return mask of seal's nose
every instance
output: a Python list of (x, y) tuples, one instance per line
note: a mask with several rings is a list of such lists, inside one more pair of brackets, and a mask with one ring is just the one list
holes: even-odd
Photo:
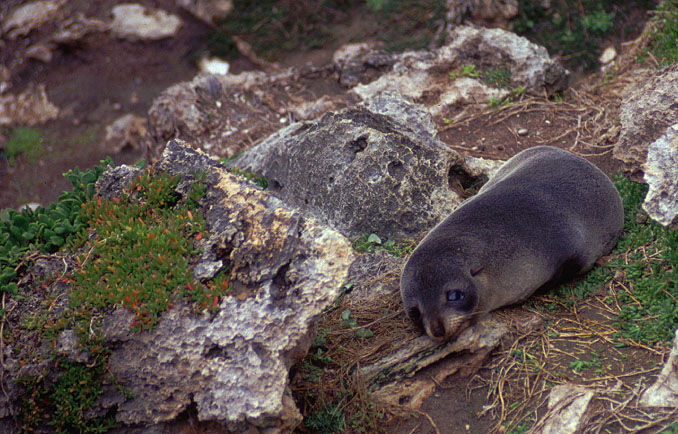
[(444, 325), (443, 321), (439, 318), (434, 318), (429, 325), (428, 331), (430, 336), (434, 339), (438, 340), (444, 338), (446, 334)]

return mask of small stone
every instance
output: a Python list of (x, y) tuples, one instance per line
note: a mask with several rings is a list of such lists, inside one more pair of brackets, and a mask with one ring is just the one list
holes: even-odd
[(528, 134), (528, 130), (524, 128), (522, 128), (517, 131), (518, 136), (519, 135), (522, 136), (526, 136)]

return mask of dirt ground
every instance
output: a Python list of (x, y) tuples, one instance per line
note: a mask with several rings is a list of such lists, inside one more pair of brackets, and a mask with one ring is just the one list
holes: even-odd
[[(153, 100), (170, 85), (191, 79), (198, 71), (191, 55), (205, 48), (208, 26), (176, 6), (172, 0), (144, 0), (137, 3), (161, 8), (180, 16), (184, 24), (175, 38), (154, 42), (127, 42), (102, 34), (88, 36), (75, 45), (58, 47), (50, 64), (29, 60), (17, 67), (14, 52), (41, 38), (48, 29), (35, 31), (26, 39), (0, 45), (0, 63), (14, 66), (11, 92), (18, 93), (33, 83), (45, 83), (50, 100), (63, 110), (61, 118), (38, 127), (52, 138), (48, 152), (39, 161), (32, 163), (19, 158), (16, 167), (9, 167), (7, 160), (0, 158), (0, 208), (15, 207), (32, 201), (45, 205), (55, 200), (69, 185), (61, 174), (72, 167), (89, 168), (109, 154), (116, 163), (131, 163), (142, 157), (140, 148), (113, 154), (103, 146), (104, 127), (123, 114), (130, 113), (145, 116)], [(573, 311), (551, 313), (547, 307), (559, 301), (547, 294), (539, 295), (525, 307), (505, 309), (507, 318), (525, 308), (555, 327), (558, 336), (544, 334), (543, 328), (524, 333), (516, 325), (511, 334), (483, 365), (448, 378), (424, 404), (418, 414), (391, 420), (382, 430), (397, 433), (481, 433), (504, 430), (496, 425), (498, 419), (511, 420), (522, 406), (529, 404), (535, 418), (544, 413), (547, 390), (530, 390), (540, 374), (534, 373), (518, 377), (525, 364), (515, 361), (515, 354), (532, 354), (552, 377), (584, 384), (608, 386), (623, 377), (623, 388), (633, 388), (639, 381), (647, 384), (658, 371), (666, 354), (666, 348), (644, 348), (635, 344), (620, 349), (609, 345), (612, 332), (609, 308), (602, 304), (602, 293), (589, 299)], [(565, 148), (586, 157), (610, 175), (621, 168), (610, 152), (618, 134), (616, 127), (621, 91), (628, 82), (633, 62), (627, 59), (614, 72), (614, 79), (607, 79), (610, 72), (599, 72), (584, 76), (559, 100), (538, 96), (527, 96), (509, 105), (494, 109), (482, 107), (447, 112), (437, 120), (440, 139), (462, 154), (494, 159), (505, 159), (528, 147), (544, 144)], [(281, 62), (282, 66), (326, 63), (335, 48), (347, 41), (368, 38), (379, 30), (373, 25), (357, 19), (335, 25), (334, 31), (338, 36), (332, 45), (317, 50), (290, 54)], [(68, 3), (69, 10), (84, 12), (87, 16), (102, 18), (118, 0), (89, 1), (73, 0)], [(568, 366), (571, 361), (589, 357), (595, 353), (603, 373), (590, 370), (575, 372)], [(629, 41), (637, 36), (646, 16), (635, 10), (632, 25), (625, 29), (624, 40)], [(257, 69), (245, 56), (231, 62), (232, 73)], [(559, 353), (559, 357), (545, 357), (541, 343), (546, 339)], [(0, 5), (0, 14), (5, 14), (21, 1), (9, 0)], [(428, 376), (439, 367), (433, 365), (417, 375)], [(591, 338), (572, 340), (567, 337), (585, 335)], [(610, 40), (612, 44), (622, 49), (621, 40)], [(625, 431), (623, 422), (619, 422), (619, 432)], [(511, 385), (513, 380), (528, 383)]]

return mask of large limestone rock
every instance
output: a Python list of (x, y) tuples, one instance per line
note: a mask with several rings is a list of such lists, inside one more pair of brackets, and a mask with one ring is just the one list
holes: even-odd
[(665, 134), (656, 141), (650, 145), (646, 161), (643, 166), (645, 182), (650, 186), (643, 204), (643, 208), (651, 218), (663, 225), (675, 228), (678, 223), (678, 123), (665, 130)]
[(450, 35), (451, 43), (431, 52), (426, 51), (408, 52), (402, 54), (388, 72), (372, 82), (355, 86), (352, 91), (364, 100), (383, 91), (394, 91), (417, 101), (424, 100), (424, 104), (434, 116), (449, 106), (480, 103), (485, 104), (492, 98), (499, 99), (507, 95), (510, 90), (493, 88), (483, 83), (480, 77), (460, 76), (450, 81), (449, 74), (464, 65), (474, 65), (479, 73), (492, 68), (509, 68), (511, 85), (517, 87), (525, 87), (528, 92), (551, 93), (564, 90), (568, 85), (569, 72), (562, 67), (559, 62), (550, 58), (546, 49), (512, 33), (499, 29), (487, 29), (461, 26), (454, 29)]
[(317, 121), (294, 124), (280, 131), (238, 157), (232, 164), (238, 168), (262, 174), (266, 177), (271, 191), (279, 195), (287, 202), (310, 212), (322, 221), (330, 224), (351, 238), (367, 233), (374, 233), (395, 239), (411, 238), (424, 232), (443, 218), (461, 201), (460, 192), (453, 190), (470, 175), (462, 157), (434, 137), (435, 130), (428, 114), (419, 107), (393, 94), (383, 94), (365, 103), (343, 111), (327, 114)]
[(614, 157), (624, 162), (627, 170), (632, 173), (638, 173), (646, 159), (649, 146), (663, 135), (668, 127), (676, 123), (678, 116), (678, 64), (663, 69), (646, 79), (631, 85), (622, 103), (620, 115), (621, 130), (619, 139), (613, 151)]
[[(119, 426), (135, 425), (167, 432), (178, 432), (167, 424), (189, 409), (201, 421), (213, 421), (214, 429), (236, 432), (288, 432), (302, 420), (290, 394), (288, 384), (289, 368), (304, 356), (310, 346), (314, 321), (335, 301), (345, 281), (354, 254), (350, 243), (337, 231), (321, 225), (240, 177), (233, 175), (214, 158), (173, 140), (154, 169), (182, 176), (177, 191), (186, 192), (200, 170), (206, 173), (207, 192), (203, 202), (209, 238), (201, 240), (203, 255), (196, 268), (205, 279), (228, 265), (229, 282), (235, 296), (223, 298), (217, 313), (196, 315), (192, 305), (180, 298), (162, 317), (154, 330), (134, 334), (130, 328), (131, 312), (120, 308), (105, 316), (100, 332), (111, 350), (107, 376), (115, 377), (118, 387), (106, 382), (93, 414), (114, 413)], [(5, 345), (3, 366), (5, 383), (37, 369), (48, 371), (49, 366), (28, 366), (12, 360), (12, 348)], [(58, 337), (56, 352), (72, 360), (85, 359), (67, 331)], [(116, 180), (126, 184), (134, 171), (117, 170), (103, 176), (99, 185), (111, 196)], [(0, 416), (11, 413), (11, 404), (0, 398)], [(35, 345), (47, 354), (52, 346), (45, 340), (44, 345)], [(58, 299), (67, 304), (67, 291)], [(57, 266), (64, 268), (61, 258), (55, 258)], [(132, 394), (123, 396), (120, 386)], [(4, 387), (12, 394), (16, 388)], [(67, 285), (60, 282), (65, 292)]]

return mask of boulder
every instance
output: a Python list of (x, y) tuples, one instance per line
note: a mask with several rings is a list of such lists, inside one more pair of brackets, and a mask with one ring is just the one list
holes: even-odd
[(148, 8), (139, 4), (134, 4), (124, 3), (113, 7), (112, 11), (113, 19), (110, 25), (110, 31), (117, 37), (132, 40), (157, 40), (167, 38), (175, 35), (181, 25), (181, 21), (178, 17), (160, 9)]
[[(510, 94), (507, 88), (496, 88), (483, 83), (481, 74), (494, 68), (509, 71), (511, 87), (524, 87), (529, 93), (550, 94), (567, 89), (569, 72), (562, 67), (559, 62), (550, 58), (546, 49), (512, 33), (499, 29), (487, 29), (461, 26), (455, 28), (449, 35), (451, 42), (437, 50), (409, 52), (398, 55), (395, 62), (388, 72), (371, 82), (355, 86), (352, 91), (363, 100), (384, 91), (393, 91), (423, 103), (433, 115), (439, 114), (448, 106), (482, 103), (487, 104), (492, 98), (500, 99)], [(478, 73), (476, 77), (460, 75), (452, 80), (449, 74), (464, 65), (473, 65)]]
[(27, 125), (31, 126), (43, 123), (50, 120), (57, 119), (60, 112), (59, 108), (49, 101), (44, 84), (32, 85), (18, 95), (10, 94), (9, 93), (0, 95), (0, 125)]
[(29, 2), (13, 9), (2, 22), (2, 31), (11, 39), (26, 35), (34, 29), (51, 20), (57, 16), (61, 8), (66, 2), (66, 0), (44, 0), (40, 1)]
[(629, 86), (625, 91), (626, 96), (622, 100), (620, 115), (621, 131), (613, 152), (614, 157), (625, 163), (625, 167), (628, 172), (637, 174), (646, 160), (649, 146), (663, 135), (668, 127), (674, 124), (678, 118), (678, 65), (674, 65), (655, 72), (646, 78)]
[(320, 120), (293, 124), (271, 136), (260, 144), (244, 153), (231, 163), (234, 167), (263, 175), (268, 182), (269, 189), (287, 202), (309, 212), (320, 220), (333, 226), (351, 239), (368, 232), (396, 240), (413, 238), (427, 230), (452, 211), (461, 200), (461, 192), (455, 189), (469, 174), (462, 157), (435, 138), (435, 130), (428, 114), (420, 107), (394, 94), (385, 93), (352, 108), (326, 114)]
[(647, 159), (643, 166), (645, 182), (650, 186), (642, 206), (651, 218), (663, 225), (675, 229), (678, 224), (678, 123), (667, 129), (664, 135), (650, 145), (648, 151)]
[[(341, 234), (300, 213), (241, 177), (231, 174), (217, 159), (172, 140), (154, 169), (182, 176), (177, 189), (180, 193), (189, 190), (200, 170), (205, 173), (207, 192), (202, 201), (209, 237), (200, 241), (202, 256), (195, 269), (218, 271), (228, 265), (229, 283), (235, 295), (223, 298), (217, 312), (196, 314), (193, 304), (180, 298), (164, 313), (153, 330), (135, 333), (129, 328), (133, 313), (121, 307), (103, 312), (103, 325), (99, 331), (110, 352), (106, 377), (114, 376), (117, 386), (106, 380), (92, 415), (114, 414), (119, 428), (129, 433), (133, 425), (153, 431), (175, 432), (171, 425), (180, 414), (194, 414), (200, 422), (211, 421), (210, 429), (235, 432), (289, 432), (302, 420), (287, 386), (291, 366), (305, 355), (312, 341), (314, 322), (338, 297), (354, 255), (351, 245)], [(0, 415), (7, 415), (20, 406), (11, 380), (39, 368), (48, 371), (48, 367), (30, 366), (39, 362), (49, 363), (52, 347), (45, 337), (41, 347), (42, 356), (25, 365), (13, 360), (11, 344), (4, 347), (4, 388), (16, 402), (14, 406), (0, 393)], [(80, 350), (71, 331), (65, 330), (58, 337), (54, 351), (71, 360), (87, 360), (89, 354)], [(126, 185), (136, 170), (113, 170), (113, 176), (104, 175), (98, 184), (109, 195)], [(57, 281), (65, 292), (69, 284)], [(66, 292), (59, 299), (67, 306)], [(56, 262), (63, 269), (62, 259)], [(15, 312), (32, 310), (19, 308)]]

